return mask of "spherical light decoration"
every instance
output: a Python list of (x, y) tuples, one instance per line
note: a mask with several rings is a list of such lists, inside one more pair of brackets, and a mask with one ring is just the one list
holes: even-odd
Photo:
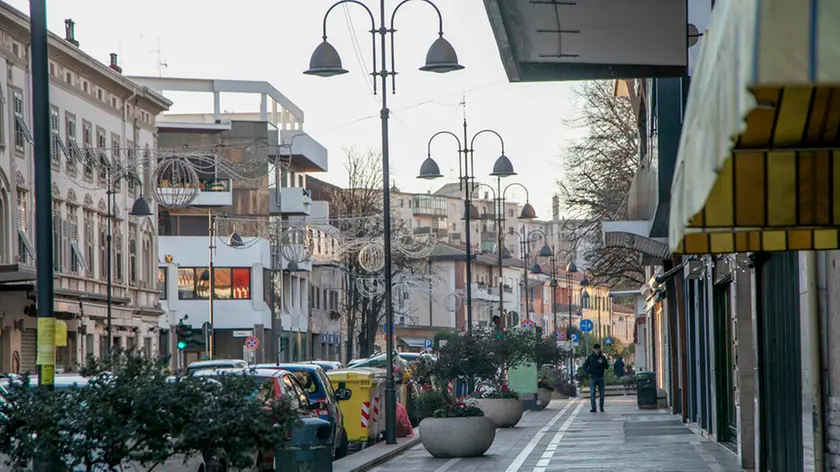
[(288, 262), (302, 263), (308, 261), (312, 253), (312, 242), (310, 233), (306, 228), (298, 227), (292, 227), (283, 231), (280, 236), (280, 253)]
[(360, 249), (358, 256), (359, 264), (361, 268), (368, 272), (379, 272), (385, 267), (384, 247), (377, 242), (369, 242)]
[(448, 294), (444, 297), (443, 304), (446, 311), (452, 313), (456, 312), (463, 305), (463, 301), (460, 295), (454, 292)]
[(191, 162), (183, 156), (172, 155), (159, 160), (154, 171), (154, 200), (167, 209), (182, 209), (188, 207), (197, 197), (200, 193), (200, 183), (197, 171)]

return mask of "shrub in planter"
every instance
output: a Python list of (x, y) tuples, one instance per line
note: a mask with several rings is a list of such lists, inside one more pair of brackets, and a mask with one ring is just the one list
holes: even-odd
[(507, 428), (515, 426), (521, 418), (524, 411), (524, 407), (519, 397), (518, 393), (510, 389), (505, 384), (497, 388), (485, 388), (475, 393), (474, 398), (477, 406), (482, 409), (484, 415), (492, 419), (496, 426), (502, 428)]
[[(463, 402), (455, 401), (444, 392), (436, 392), (438, 396), (428, 396), (424, 404), (428, 407), (443, 398), (444, 404), (421, 422), (420, 427), (421, 431), (420, 438), (421, 443), (427, 451), (435, 457), (444, 458), (481, 456), (490, 448), (495, 437), (495, 425), (491, 419), (484, 416), (484, 412), (470, 401)], [(428, 392), (422, 396), (426, 396), (433, 392)]]

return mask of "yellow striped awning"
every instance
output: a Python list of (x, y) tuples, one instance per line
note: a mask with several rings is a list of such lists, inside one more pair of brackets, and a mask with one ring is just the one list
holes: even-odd
[(707, 33), (691, 85), (672, 189), (669, 244), (673, 252), (691, 254), (822, 249), (840, 249), (837, 229), (840, 225), (840, 38), (840, 0), (724, 0), (716, 3), (712, 25)]

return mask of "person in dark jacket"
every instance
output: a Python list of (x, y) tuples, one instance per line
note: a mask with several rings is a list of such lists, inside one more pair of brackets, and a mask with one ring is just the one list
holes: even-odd
[(604, 377), (606, 369), (609, 367), (609, 363), (605, 355), (601, 351), (600, 344), (593, 344), (593, 352), (589, 355), (584, 364), (584, 369), (590, 378), (590, 400), (591, 408), (590, 412), (596, 412), (596, 387), (598, 388), (599, 394), (599, 400), (600, 412), (604, 411), (605, 382)]
[(622, 357), (620, 356), (619, 355), (614, 364), (614, 368), (617, 378), (620, 379), (625, 375), (625, 364)]

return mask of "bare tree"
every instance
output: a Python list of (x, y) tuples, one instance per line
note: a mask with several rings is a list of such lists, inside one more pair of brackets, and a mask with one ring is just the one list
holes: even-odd
[(644, 283), (645, 278), (639, 254), (629, 249), (604, 247), (601, 231), (601, 221), (621, 219), (625, 216), (627, 195), (639, 164), (639, 131), (635, 108), (631, 100), (614, 96), (614, 81), (592, 81), (583, 84), (575, 90), (580, 109), (580, 116), (572, 122), (573, 126), (583, 129), (586, 135), (568, 148), (565, 155), (565, 178), (558, 185), (567, 210), (575, 224), (570, 232), (573, 246), (584, 250), (584, 256), (590, 267), (591, 282), (613, 287), (638, 286)]
[[(348, 148), (345, 152), (345, 165), (348, 175), (348, 184), (346, 189), (334, 195), (331, 204), (331, 212), (334, 218), (333, 225), (340, 232), (340, 238), (346, 241), (375, 241), (381, 239), (384, 231), (382, 218), (383, 210), (382, 164), (380, 154), (372, 152), (360, 153)], [(359, 290), (359, 281), (378, 279), (388, 267), (376, 272), (368, 272), (360, 261), (361, 245), (348, 243), (341, 255), (341, 261), (345, 271), (345, 293), (342, 301), (349, 335), (346, 351), (348, 358), (352, 358), (355, 351), (355, 336), (358, 336), (358, 346), (361, 357), (367, 357), (373, 352), (376, 334), (383, 325), (386, 312), (384, 290), (379, 294), (364, 293)], [(407, 257), (398, 251), (392, 251), (392, 265), (390, 269), (394, 280), (409, 277), (427, 279), (424, 260)], [(411, 229), (392, 215), (391, 239), (398, 242), (412, 237)]]

